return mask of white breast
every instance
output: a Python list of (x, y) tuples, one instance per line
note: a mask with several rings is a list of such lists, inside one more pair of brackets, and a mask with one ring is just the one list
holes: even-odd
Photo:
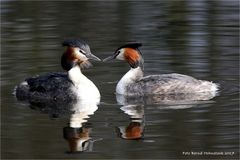
[(143, 77), (143, 73), (140, 67), (136, 67), (138, 68), (131, 68), (121, 79), (118, 83), (116, 87), (116, 93), (121, 94), (127, 94), (126, 92), (126, 88), (129, 84), (137, 82), (135, 81)]
[(77, 94), (78, 98), (79, 99), (87, 102), (88, 104), (89, 102), (90, 101), (94, 102), (99, 103), (100, 99), (100, 95), (99, 91), (95, 85), (88, 79), (86, 77), (82, 77), (81, 81), (73, 87), (74, 92)]
[(79, 100), (86, 101), (86, 103), (89, 103), (90, 101), (94, 103), (99, 103), (100, 101), (100, 95), (99, 91), (93, 82), (89, 80), (86, 76), (83, 75), (79, 67), (80, 66), (77, 66), (73, 68), (68, 72), (68, 76), (69, 78), (73, 83), (74, 84), (72, 88), (73, 91), (77, 96)]

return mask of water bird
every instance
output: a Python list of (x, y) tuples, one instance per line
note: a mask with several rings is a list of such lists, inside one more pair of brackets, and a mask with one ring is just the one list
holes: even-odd
[(15, 87), (14, 92), (18, 100), (28, 101), (32, 104), (36, 104), (44, 102), (44, 104), (50, 102), (59, 101), (70, 102), (76, 100), (88, 101), (90, 100), (94, 103), (99, 103), (100, 99), (100, 93), (98, 89), (93, 82), (84, 75), (81, 70), (87, 68), (93, 65), (89, 61), (90, 59), (100, 61), (100, 59), (91, 53), (90, 48), (88, 44), (82, 40), (78, 39), (71, 39), (63, 41), (62, 46), (64, 46), (65, 50), (61, 58), (61, 65), (63, 69), (68, 72), (57, 72), (49, 73), (42, 75), (38, 75), (33, 77), (27, 78), (21, 83)]
[(104, 62), (109, 61), (114, 59), (126, 61), (130, 66), (130, 70), (121, 78), (117, 84), (116, 89), (116, 93), (121, 95), (128, 96), (135, 96), (168, 95), (181, 95), (182, 97), (186, 97), (183, 95), (190, 95), (191, 100), (207, 100), (212, 98), (216, 95), (218, 88), (218, 84), (208, 81), (202, 80), (198, 80), (190, 76), (181, 74), (174, 73), (168, 74), (153, 75), (143, 76), (143, 65), (144, 61), (141, 53), (139, 49), (142, 45), (141, 43), (137, 42), (131, 42), (133, 43), (128, 43), (118, 48), (114, 53), (114, 54), (108, 57), (103, 60)]

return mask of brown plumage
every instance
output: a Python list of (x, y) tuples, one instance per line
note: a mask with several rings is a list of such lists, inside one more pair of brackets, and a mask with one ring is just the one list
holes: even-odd
[(124, 56), (125, 60), (129, 63), (131, 67), (136, 68), (138, 65), (139, 61), (141, 57), (137, 52), (135, 49), (129, 48), (125, 48), (125, 51)]

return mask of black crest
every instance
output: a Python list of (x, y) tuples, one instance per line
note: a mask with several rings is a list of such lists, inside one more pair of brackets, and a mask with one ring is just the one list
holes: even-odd
[(116, 51), (122, 48), (131, 48), (136, 49), (142, 46), (142, 43), (138, 42), (132, 42), (128, 43), (118, 48)]
[(63, 46), (76, 47), (83, 48), (87, 46), (88, 46), (88, 44), (82, 40), (78, 39), (70, 39), (68, 40), (64, 40), (62, 43)]
[(142, 56), (142, 54), (138, 48), (142, 46), (142, 43), (138, 42), (130, 42), (118, 48), (115, 52), (115, 53), (119, 50), (123, 48), (129, 48), (136, 49)]
[(79, 39), (71, 39), (63, 41), (62, 45), (64, 46), (73, 47), (78, 47), (85, 51), (87, 55), (88, 54), (91, 54), (90, 48), (88, 44), (84, 41)]

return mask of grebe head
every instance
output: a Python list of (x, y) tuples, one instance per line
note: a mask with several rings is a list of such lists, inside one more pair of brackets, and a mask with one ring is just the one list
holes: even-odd
[(100, 59), (91, 53), (89, 45), (85, 42), (81, 40), (77, 40), (73, 39), (75, 40), (66, 40), (61, 44), (64, 46), (66, 46), (66, 49), (62, 56), (61, 60), (61, 64), (63, 68), (63, 69), (68, 71), (73, 67), (77, 65), (78, 65), (82, 68), (87, 68), (91, 66), (91, 63), (87, 60), (90, 59), (98, 61), (102, 61)]
[(91, 141), (90, 132), (90, 128), (83, 127), (79, 128), (65, 127), (63, 129), (64, 139), (66, 139), (68, 141), (70, 150), (72, 152), (85, 151), (89, 149)]
[(142, 55), (138, 47), (142, 46), (142, 44), (138, 42), (134, 42), (132, 43), (128, 43), (120, 47), (115, 51), (113, 55), (108, 57), (103, 60), (104, 62), (109, 61), (115, 59), (121, 60), (125, 60), (131, 67), (132, 68), (137, 68), (138, 66), (143, 67), (143, 60)]
[(142, 123), (136, 122), (130, 122), (130, 123), (127, 127), (123, 126), (119, 127), (116, 128), (116, 131), (118, 135), (119, 136), (124, 139), (128, 139), (130, 140), (137, 139), (141, 139), (143, 137), (143, 133), (144, 127), (140, 124)]

